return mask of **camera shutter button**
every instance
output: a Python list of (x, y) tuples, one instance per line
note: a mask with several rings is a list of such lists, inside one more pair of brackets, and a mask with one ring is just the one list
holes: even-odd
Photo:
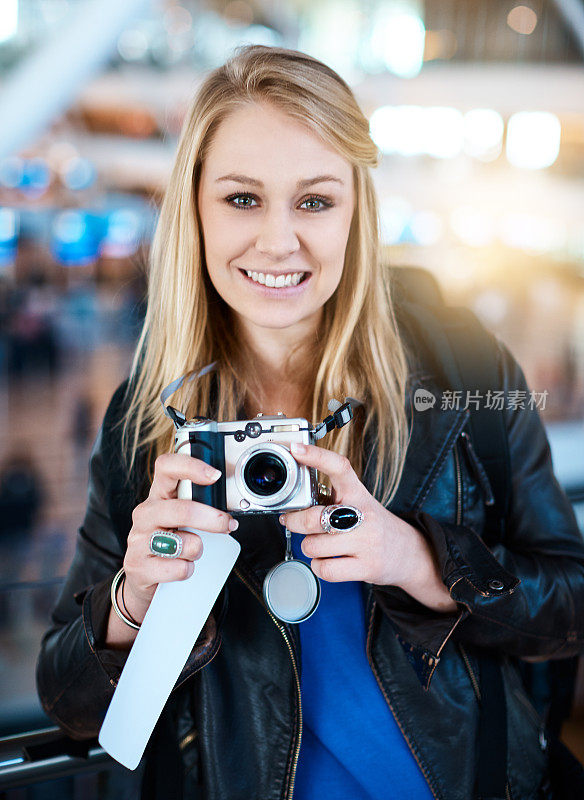
[(501, 591), (505, 588), (503, 582), (498, 579), (491, 579), (488, 584), (489, 588), (493, 590), (494, 591)]

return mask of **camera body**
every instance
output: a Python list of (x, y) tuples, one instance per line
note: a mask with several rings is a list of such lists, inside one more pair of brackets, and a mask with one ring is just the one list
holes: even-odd
[(275, 415), (259, 415), (251, 420), (218, 422), (200, 418), (186, 421), (177, 429), (175, 437), (175, 452), (187, 453), (222, 471), (221, 477), (210, 486), (201, 486), (189, 481), (179, 481), (179, 497), (189, 498), (235, 515), (244, 514), (274, 514), (307, 508), (318, 503), (318, 485), (316, 469), (299, 464), (293, 457), (290, 448), (292, 443), (315, 444), (314, 430), (304, 418), (288, 418), (281, 413)]

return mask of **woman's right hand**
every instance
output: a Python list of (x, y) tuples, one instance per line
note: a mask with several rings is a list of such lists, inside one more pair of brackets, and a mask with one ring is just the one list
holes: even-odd
[(185, 454), (167, 453), (159, 456), (155, 462), (154, 476), (148, 498), (134, 509), (132, 516), (133, 525), (128, 536), (126, 553), (123, 564), (126, 576), (123, 588), (124, 601), (130, 614), (140, 623), (143, 618), (159, 583), (186, 579), (192, 575), (195, 567), (194, 562), (201, 557), (203, 549), (201, 537), (194, 533), (178, 531), (184, 543), (181, 555), (174, 559), (165, 558), (151, 554), (149, 545), (152, 534), (158, 530), (173, 530), (186, 527), (217, 533), (228, 533), (238, 528), (238, 523), (230, 514), (193, 500), (177, 499), (178, 484), (180, 480), (187, 479), (198, 485), (210, 485), (220, 478), (221, 473), (201, 460)]

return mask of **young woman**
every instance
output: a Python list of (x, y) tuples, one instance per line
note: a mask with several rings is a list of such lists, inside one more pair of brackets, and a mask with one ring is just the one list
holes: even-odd
[[(199, 535), (180, 531), (182, 550), (178, 558), (161, 558), (150, 545), (154, 533), (190, 527), (237, 538), (243, 550), (168, 701), (146, 752), (143, 797), (235, 798), (436, 798), (470, 800), (477, 783), (480, 648), (499, 657), (507, 703), (507, 797), (535, 798), (544, 779), (547, 758), (538, 721), (521, 687), (515, 659), (566, 656), (583, 649), (584, 550), (574, 515), (554, 476), (546, 437), (537, 411), (528, 406), (505, 412), (513, 491), (506, 541), (489, 550), (482, 541), (486, 525), (484, 483), (458, 445), (469, 413), (437, 406), (416, 414), (411, 401), (415, 387), (439, 393), (438, 371), (401, 318), (381, 263), (376, 198), (369, 170), (379, 160), (366, 120), (344, 80), (321, 62), (296, 51), (249, 45), (204, 80), (186, 118), (152, 249), (148, 308), (131, 375), (113, 396), (92, 454), (88, 506), (76, 554), (39, 657), (38, 686), (45, 711), (74, 738), (96, 737), (132, 642), (159, 583), (190, 578), (203, 549)], [(322, 420), (329, 398), (356, 397), (363, 402), (351, 424), (330, 434), (323, 447), (307, 446), (292, 452), (298, 463), (316, 467), (333, 495), (321, 504), (277, 517), (240, 516), (176, 497), (179, 479), (206, 486), (219, 478), (216, 471), (191, 456), (172, 452), (174, 430), (160, 408), (159, 393), (174, 379), (213, 362), (217, 369), (183, 387), (172, 402), (185, 413), (223, 420), (253, 418), (259, 411)], [(283, 524), (293, 531), (293, 550), (322, 581), (322, 598), (316, 613), (297, 626), (279, 622), (262, 600), (262, 580), (284, 553)], [(505, 346), (492, 337), (504, 390), (526, 390), (523, 373)], [(325, 507), (330, 502), (361, 512), (360, 523), (351, 531), (327, 530)], [(121, 616), (111, 607), (110, 587), (121, 566), (124, 571), (116, 596)]]

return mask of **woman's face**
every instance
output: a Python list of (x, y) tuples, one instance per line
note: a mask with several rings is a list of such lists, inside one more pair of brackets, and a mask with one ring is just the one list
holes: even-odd
[(332, 296), (340, 281), (354, 205), (353, 171), (351, 164), (307, 128), (283, 112), (268, 104), (250, 104), (240, 108), (227, 117), (218, 128), (203, 166), (197, 200), (203, 235), (208, 273), (217, 292), (235, 312), (244, 328), (297, 328), (299, 333), (318, 323), (323, 305)]

